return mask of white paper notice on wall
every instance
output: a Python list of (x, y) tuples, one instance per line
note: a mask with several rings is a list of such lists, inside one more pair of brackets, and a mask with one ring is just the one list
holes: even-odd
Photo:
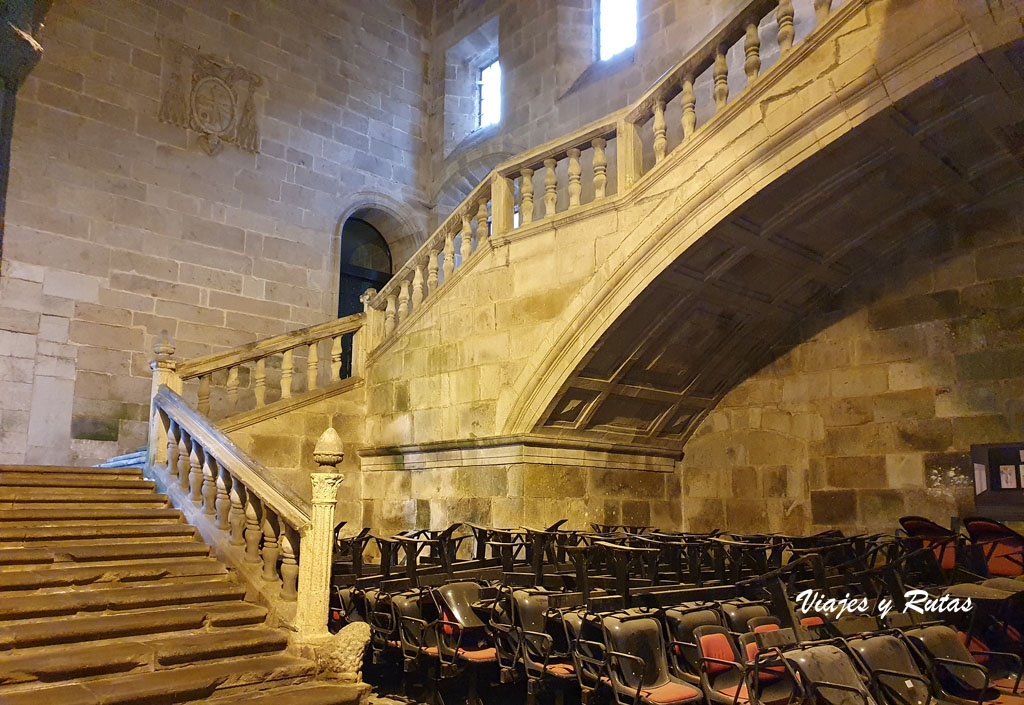
[(1020, 459), (1023, 464), (1024, 462), (1024, 450), (1020, 450), (1019, 453)]
[(974, 465), (974, 480), (976, 494), (980, 494), (988, 490), (988, 479), (987, 468), (984, 464), (976, 463)]
[(1001, 465), (999, 469), (1000, 471), (1000, 485), (1002, 489), (1010, 489), (1017, 488), (1017, 466), (1013, 465)]

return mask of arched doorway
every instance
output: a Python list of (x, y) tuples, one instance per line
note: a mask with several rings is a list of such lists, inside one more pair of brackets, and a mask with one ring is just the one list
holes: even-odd
[(342, 317), (362, 312), (363, 307), (359, 297), (369, 288), (380, 289), (391, 277), (392, 263), (390, 250), (382, 234), (370, 223), (358, 217), (350, 217), (344, 223), (341, 231), (339, 280), (338, 316)]

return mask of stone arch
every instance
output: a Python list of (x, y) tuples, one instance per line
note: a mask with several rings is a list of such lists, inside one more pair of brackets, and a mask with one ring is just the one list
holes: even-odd
[(457, 158), (449, 162), (443, 173), (445, 177), (435, 194), (434, 203), (434, 223), (441, 223), (489, 173), (499, 164), (511, 158), (514, 154), (504, 151), (494, 151), (469, 159)]

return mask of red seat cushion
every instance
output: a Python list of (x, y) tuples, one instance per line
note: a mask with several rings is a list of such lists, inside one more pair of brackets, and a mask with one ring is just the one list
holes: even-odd
[[(970, 652), (981, 651), (989, 651), (987, 645), (976, 637), (972, 637), (968, 641), (968, 636), (965, 632), (957, 630), (957, 635), (958, 639)], [(989, 658), (986, 654), (972, 654), (974, 658), (978, 663), (983, 665), (988, 662)]]
[(820, 616), (812, 616), (801, 618), (800, 623), (803, 626), (817, 626), (824, 625), (824, 620)]
[(435, 646), (431, 646), (429, 647), (421, 647), (421, 652), (431, 655), (438, 655), (438, 648)]
[(553, 664), (548, 664), (546, 670), (553, 675), (558, 676), (571, 676), (575, 674), (575, 670), (572, 663), (555, 663)]
[[(701, 635), (700, 644), (702, 655), (706, 657), (731, 661), (736, 661), (736, 656), (726, 634), (720, 633)], [(720, 673), (731, 668), (726, 664), (705, 661), (707, 673), (712, 675)]]
[[(783, 665), (775, 665), (773, 666), (759, 666), (758, 673), (758, 677), (760, 681), (768, 681), (777, 680), (780, 675), (786, 671)], [(749, 664), (753, 664), (759, 652), (756, 643), (751, 642), (746, 644), (746, 658)]]
[(652, 689), (644, 689), (640, 692), (642, 696), (653, 703), (663, 704), (684, 702), (701, 697), (701, 693), (695, 689), (687, 685), (671, 681), (667, 683)]
[(716, 691), (730, 698), (735, 698), (737, 702), (745, 703), (749, 701), (748, 692), (746, 685), (742, 684), (721, 689)]
[(476, 661), (484, 661), (497, 660), (496, 650), (493, 646), (485, 649), (473, 650), (464, 650), (459, 652), (459, 657), (467, 660)]
[(756, 626), (753, 630), (754, 633), (762, 633), (776, 631), (780, 629), (780, 626), (776, 624), (761, 624), (763, 625)]

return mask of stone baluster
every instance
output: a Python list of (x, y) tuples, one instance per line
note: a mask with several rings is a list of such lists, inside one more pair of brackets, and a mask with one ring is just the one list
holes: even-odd
[(557, 202), (557, 176), (556, 172), (557, 162), (554, 158), (544, 159), (545, 171), (545, 179), (544, 177), (545, 191), (544, 201), (545, 209), (544, 217), (549, 217), (555, 214)]
[(776, 12), (776, 20), (778, 27), (778, 40), (780, 52), (784, 54), (789, 51), (792, 47), (794, 35), (794, 9), (792, 0), (780, 0)]
[(233, 413), (237, 410), (237, 406), (239, 383), (239, 366), (233, 366), (228, 369), (227, 388), (227, 398), (229, 413)]
[(192, 502), (197, 505), (201, 504), (203, 496), (202, 492), (203, 482), (203, 467), (205, 456), (202, 448), (197, 441), (193, 438), (189, 458), (190, 468), (187, 480), (187, 485), (183, 486), (189, 490), (189, 496)]
[(694, 133), (696, 125), (696, 116), (695, 105), (696, 101), (693, 86), (693, 78), (690, 74), (683, 78), (681, 104), (682, 102), (682, 116), (681, 120), (682, 124), (684, 139), (688, 138)]
[(265, 505), (263, 514), (262, 529), (263, 537), (262, 556), (263, 566), (262, 575), (263, 579), (269, 582), (278, 580), (278, 571), (277, 564), (280, 552), (278, 537), (279, 537), (280, 525), (277, 515), (269, 506)]
[(729, 92), (728, 81), (728, 68), (724, 46), (719, 45), (716, 49), (713, 72), (714, 84), (714, 95), (716, 107), (716, 112), (722, 110), (727, 104)]
[(595, 193), (595, 199), (603, 198), (606, 194), (607, 172), (606, 139), (598, 137), (592, 141), (593, 151), (593, 162), (594, 176), (593, 180)]
[(581, 175), (582, 175), (580, 163), (581, 150), (577, 148), (571, 148), (567, 150), (568, 162), (568, 184), (567, 188), (569, 197), (569, 207), (575, 207), (580, 205), (580, 199), (582, 191)]
[(204, 415), (209, 416), (210, 412), (210, 374), (206, 374), (199, 377), (199, 386), (197, 402), (197, 407), (199, 412)]
[(309, 344), (308, 348), (307, 367), (307, 391), (311, 391), (317, 388), (318, 384), (319, 356), (319, 340)]
[(290, 526), (282, 522), (280, 536), (281, 561), (280, 572), (282, 581), (281, 598), (287, 601), (295, 601), (297, 597), (297, 583), (299, 571), (298, 560), (299, 538), (296, 531)]
[(180, 432), (177, 424), (168, 418), (167, 447), (166, 453), (167, 457), (167, 463), (166, 467), (169, 478), (177, 475), (179, 458), (178, 458), (180, 438)]
[(396, 296), (393, 294), (389, 294), (386, 298), (385, 321), (385, 333), (390, 334), (395, 330), (396, 324)]
[(520, 187), (520, 196), (519, 221), (520, 227), (524, 225), (532, 222), (534, 209), (533, 169), (525, 168), (521, 170)]
[(819, 27), (825, 23), (829, 17), (831, 6), (831, 0), (815, 0), (813, 2), (816, 18), (816, 26)]
[(442, 270), (443, 278), (443, 282), (447, 283), (454, 269), (454, 236), (453, 231), (449, 228), (445, 234), (445, 239)]
[(265, 403), (266, 371), (266, 358), (259, 358), (255, 363), (254, 386), (254, 394), (257, 407), (262, 407)]
[(282, 358), (282, 369), (280, 382), (281, 396), (282, 399), (290, 398), (292, 395), (292, 381), (294, 364), (293, 357), (293, 350), (289, 349), (284, 351)]
[(231, 535), (230, 544), (236, 546), (246, 545), (245, 532), (247, 524), (246, 497), (246, 490), (239, 480), (232, 478), (229, 496), (230, 500), (229, 522)]
[(488, 198), (484, 197), (479, 201), (476, 216), (476, 236), (478, 249), (484, 243), (489, 236), (488, 221)]
[(332, 383), (338, 381), (340, 377), (341, 365), (343, 350), (342, 335), (337, 335), (332, 338), (331, 355), (331, 379)]
[(191, 450), (191, 440), (187, 433), (179, 427), (179, 432), (178, 463), (177, 476), (180, 487), (187, 490), (189, 483), (190, 461), (189, 457)]
[(219, 530), (226, 531), (231, 528), (230, 518), (233, 504), (227, 488), (231, 485), (231, 477), (228, 471), (222, 464), (217, 463), (217, 476), (215, 486), (215, 507), (217, 519), (216, 525)]
[(436, 249), (431, 249), (427, 265), (427, 297), (436, 290), (438, 283), (438, 258), (440, 251)]
[[(262, 502), (247, 488), (245, 492), (245, 525), (244, 536), (246, 557), (245, 561), (249, 563), (259, 563), (261, 559), (259, 551), (262, 534), (261, 527), (263, 511)], [(237, 477), (234, 482), (238, 482)]]
[(470, 215), (468, 209), (461, 215), (461, 221), (462, 225), (460, 235), (461, 243), (460, 252), (462, 266), (467, 262), (471, 253), (472, 241), (472, 235)]
[(664, 100), (660, 98), (656, 100), (654, 108), (653, 127), (654, 136), (653, 149), (655, 157), (655, 162), (658, 163), (663, 160), (666, 154), (667, 138), (667, 127), (665, 117), (665, 110), (666, 104)]
[(202, 486), (201, 491), (204, 513), (212, 516), (216, 514), (216, 502), (218, 493), (217, 482), (217, 478), (219, 474), (219, 465), (209, 452), (206, 452), (202, 469)]
[(344, 457), (341, 439), (333, 428), (328, 428), (320, 438), (314, 449), (314, 458), (320, 469), (310, 475), (312, 486), (312, 507), (310, 523), (303, 532), (301, 538), (298, 589), (301, 596), (297, 604), (295, 625), (301, 635), (326, 635), (330, 591), (331, 571), (337, 491), (345, 477), (335, 469)]
[(173, 358), (175, 347), (166, 330), (162, 330), (154, 342), (153, 351), (155, 358), (149, 362), (152, 373), (148, 425), (147, 464), (150, 467), (166, 466), (173, 474), (172, 468), (176, 469), (176, 465), (170, 463), (168, 452), (170, 447), (169, 432), (172, 423), (167, 413), (152, 402), (161, 387), (165, 386), (179, 394), (182, 390), (182, 379), (177, 373), (177, 363)]
[(412, 286), (412, 302), (413, 310), (418, 310), (424, 298), (423, 285), (424, 287), (424, 267), (422, 262), (416, 264), (413, 277)]
[(744, 46), (745, 58), (744, 67), (748, 83), (758, 76), (761, 67), (760, 50), (760, 39), (756, 22), (752, 22), (747, 25), (745, 35)]
[(408, 318), (410, 311), (410, 283), (408, 279), (403, 279), (400, 285), (398, 300), (398, 323), (404, 322)]

